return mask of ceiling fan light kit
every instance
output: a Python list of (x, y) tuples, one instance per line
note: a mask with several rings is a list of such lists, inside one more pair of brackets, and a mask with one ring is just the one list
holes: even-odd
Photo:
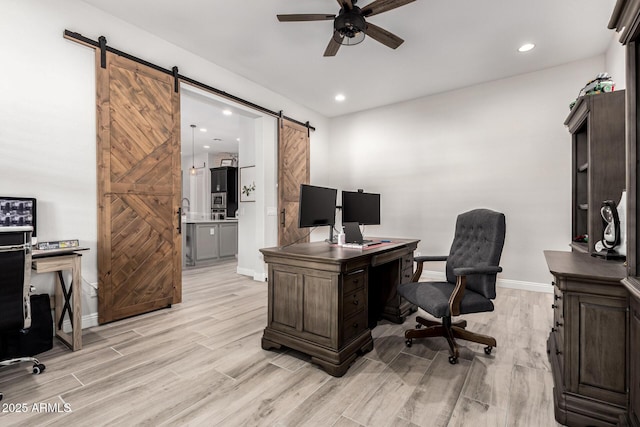
[(337, 16), (326, 14), (280, 14), (276, 16), (280, 22), (296, 22), (330, 20), (334, 20), (334, 31), (323, 56), (335, 56), (341, 45), (353, 46), (362, 42), (366, 35), (394, 50), (402, 44), (404, 40), (388, 31), (371, 23), (367, 22), (365, 18), (391, 10), (415, 1), (416, 0), (376, 0), (362, 8), (355, 6), (357, 0), (337, 0), (341, 7)]

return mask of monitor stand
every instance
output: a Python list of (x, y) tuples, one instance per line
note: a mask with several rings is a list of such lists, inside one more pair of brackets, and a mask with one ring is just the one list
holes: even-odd
[(330, 244), (336, 244), (338, 243), (337, 236), (334, 237), (333, 232), (333, 225), (330, 226), (329, 237), (328, 239), (325, 239), (325, 243), (326, 242)]

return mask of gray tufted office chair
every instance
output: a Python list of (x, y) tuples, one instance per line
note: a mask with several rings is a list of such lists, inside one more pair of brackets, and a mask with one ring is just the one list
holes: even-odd
[[(459, 215), (457, 219), (454, 239), (448, 256), (424, 256), (414, 258), (418, 265), (412, 283), (400, 285), (397, 290), (404, 298), (437, 318), (442, 318), (442, 323), (431, 321), (418, 316), (416, 328), (405, 331), (406, 345), (410, 347), (414, 338), (444, 336), (449, 343), (451, 355), (448, 360), (452, 364), (457, 364), (459, 353), (455, 338), (486, 344), (485, 353), (490, 354), (493, 347), (497, 346), (495, 338), (467, 331), (465, 320), (452, 323), (452, 316), (480, 312), (493, 311), (494, 306), (491, 300), (496, 297), (496, 275), (503, 270), (499, 265), (505, 237), (505, 214), (486, 209), (477, 209)], [(418, 282), (425, 261), (446, 261), (446, 281)]]

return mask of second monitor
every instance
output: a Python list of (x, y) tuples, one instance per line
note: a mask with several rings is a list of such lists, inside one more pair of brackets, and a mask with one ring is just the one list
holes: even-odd
[(376, 225), (380, 224), (380, 194), (372, 193), (367, 193), (360, 191), (355, 192), (349, 191), (342, 191), (342, 222), (356, 222), (362, 225)]

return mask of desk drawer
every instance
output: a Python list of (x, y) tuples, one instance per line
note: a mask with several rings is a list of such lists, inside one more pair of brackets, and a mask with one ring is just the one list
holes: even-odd
[(342, 345), (346, 344), (354, 338), (356, 337), (367, 329), (367, 312), (363, 310), (350, 317), (345, 319), (342, 326), (342, 334), (343, 338)]
[(344, 296), (343, 311), (344, 315), (342, 316), (346, 319), (358, 311), (362, 310), (366, 307), (365, 300), (365, 296), (364, 287), (355, 292)]
[(358, 289), (364, 288), (365, 282), (365, 270), (358, 270), (358, 271), (344, 275), (343, 292), (343, 294), (348, 294)]

